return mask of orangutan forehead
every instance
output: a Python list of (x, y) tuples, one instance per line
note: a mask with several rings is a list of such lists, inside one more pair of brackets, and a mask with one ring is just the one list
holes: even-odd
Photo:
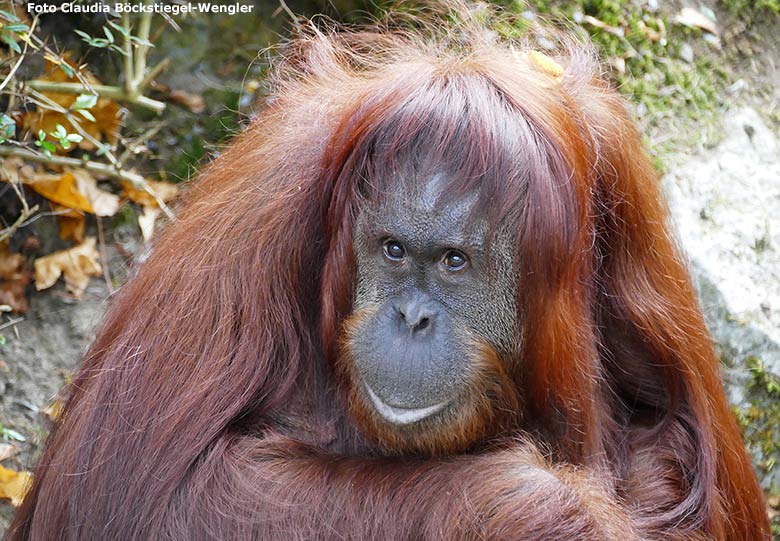
[(464, 194), (451, 193), (448, 176), (443, 173), (422, 175), (413, 175), (406, 178), (401, 178), (380, 193), (375, 194), (372, 201), (361, 214), (363, 225), (371, 230), (384, 231), (390, 234), (406, 234), (410, 236), (423, 236), (444, 241), (477, 243), (482, 244), (487, 234), (487, 227), (484, 219), (474, 219), (475, 214), (474, 210), (478, 203), (478, 193), (474, 191)]

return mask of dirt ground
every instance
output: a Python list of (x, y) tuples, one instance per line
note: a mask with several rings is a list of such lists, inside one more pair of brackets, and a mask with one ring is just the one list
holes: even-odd
[[(51, 425), (51, 418), (46, 410), (56, 402), (60, 390), (78, 365), (83, 354), (91, 341), (111, 298), (111, 291), (105, 278), (93, 278), (81, 299), (75, 300), (65, 291), (64, 284), (60, 283), (47, 291), (31, 291), (29, 311), (21, 322), (10, 324), (17, 316), (3, 316), (0, 325), (9, 325), (1, 330), (7, 342), (0, 347), (0, 426), (14, 430), (26, 439), (22, 442), (9, 439), (16, 454), (2, 462), (5, 467), (20, 470), (32, 468)], [(121, 281), (126, 277), (132, 264), (130, 255), (142, 252), (140, 240), (135, 232), (123, 227), (122, 230), (108, 230), (104, 245), (106, 255), (102, 262), (111, 277)], [(41, 238), (56, 238), (58, 225), (55, 218), (50, 216), (37, 221), (29, 232)], [(13, 513), (13, 509), (5, 500), (0, 505), (0, 536)], [(87, 234), (97, 234), (94, 229)]]

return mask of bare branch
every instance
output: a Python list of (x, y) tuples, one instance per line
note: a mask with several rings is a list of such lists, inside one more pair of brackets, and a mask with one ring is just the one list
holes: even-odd
[(44, 92), (53, 92), (74, 94), (78, 94), (96, 92), (99, 96), (124, 102), (139, 105), (157, 112), (162, 112), (166, 107), (165, 103), (140, 95), (132, 96), (120, 87), (107, 85), (92, 85), (88, 88), (79, 83), (67, 82), (57, 82), (37, 80), (30, 80), (25, 83), (27, 87), (33, 89)]
[(175, 221), (175, 217), (170, 209), (155, 191), (151, 187), (143, 176), (126, 170), (118, 169), (106, 164), (92, 161), (84, 161), (79, 159), (60, 156), (52, 156), (51, 158), (24, 148), (7, 145), (0, 145), (0, 156), (15, 156), (32, 161), (85, 169), (94, 173), (130, 182), (136, 189), (145, 191), (153, 198), (159, 207), (171, 221)]

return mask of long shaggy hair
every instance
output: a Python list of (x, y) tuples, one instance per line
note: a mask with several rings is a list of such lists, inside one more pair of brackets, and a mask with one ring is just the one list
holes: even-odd
[[(416, 21), (407, 26), (357, 30), (309, 28), (285, 46), (271, 71), (269, 95), (259, 116), (193, 184), (174, 224), (156, 241), (150, 258), (118, 295), (70, 390), (70, 398), (41, 458), (32, 487), (9, 533), (9, 539), (186, 537), (186, 529), (200, 524), (203, 534), (226, 538), (247, 536), (259, 503), (270, 499), (235, 473), (248, 462), (232, 445), (238, 437), (278, 426), (278, 418), (308, 418), (311, 440), (348, 453), (379, 454), (349, 420), (345, 404), (333, 400), (345, 321), (351, 310), (356, 277), (351, 231), (360, 203), (405, 167), (405, 156), (423, 154), (448, 169), (452, 193), (478, 192), (480, 214), (495, 224), (510, 212), (522, 211), (515, 256), (519, 264), (518, 308), (521, 319), (521, 371), (515, 375), (523, 430), (550, 451), (551, 461), (587, 468), (616, 483), (635, 515), (636, 528), (653, 538), (742, 540), (752, 541), (769, 537), (762, 497), (723, 392), (716, 358), (687, 272), (671, 236), (656, 177), (622, 99), (607, 86), (590, 52), (573, 46), (548, 57), (488, 31), (468, 9), (459, 9), (446, 25)], [(334, 521), (312, 509), (312, 523)], [(401, 525), (393, 525), (383, 535), (401, 537)]]

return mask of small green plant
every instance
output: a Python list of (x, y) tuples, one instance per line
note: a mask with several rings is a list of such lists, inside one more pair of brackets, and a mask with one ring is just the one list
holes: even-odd
[(47, 135), (52, 138), (65, 150), (71, 149), (72, 143), (78, 143), (82, 141), (83, 137), (76, 133), (69, 133), (61, 124), (57, 124), (54, 131), (47, 133), (42, 129), (38, 131), (38, 137), (35, 143), (48, 158), (52, 159), (52, 153), (57, 150), (56, 144), (47, 140)]
[(765, 364), (758, 357), (752, 356), (745, 360), (746, 365), (750, 372), (751, 379), (748, 386), (748, 402), (736, 409), (737, 418), (749, 447), (754, 456), (754, 463), (764, 475), (771, 494), (780, 494), (780, 477), (777, 473), (777, 466), (780, 459), (780, 379), (769, 372)]
[(4, 10), (0, 10), (0, 39), (8, 45), (10, 49), (20, 55), (22, 51), (17, 42), (26, 38), (26, 34), (31, 28), (22, 22), (17, 16)]
[(133, 44), (148, 47), (155, 47), (149, 40), (132, 35), (128, 29), (109, 20), (106, 26), (102, 27), (105, 37), (94, 37), (83, 31), (77, 29), (73, 31), (81, 37), (83, 41), (91, 47), (106, 49), (116, 52), (124, 56), (128, 55), (127, 51), (117, 44), (113, 33), (109, 28), (109, 26), (126, 38)]

